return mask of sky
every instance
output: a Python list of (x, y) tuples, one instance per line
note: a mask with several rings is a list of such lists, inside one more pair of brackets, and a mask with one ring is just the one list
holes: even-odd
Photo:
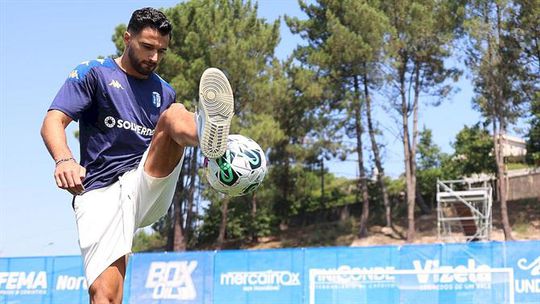
[[(57, 188), (53, 179), (54, 164), (43, 143), (39, 133), (43, 118), (52, 100), (72, 69), (82, 61), (112, 54), (116, 51), (111, 39), (114, 29), (118, 24), (127, 23), (133, 10), (147, 6), (159, 8), (174, 6), (179, 1), (84, 0), (0, 0), (0, 257), (76, 255), (80, 253), (78, 246), (74, 214), (71, 208), (71, 196), (66, 192)], [(446, 152), (451, 152), (451, 142), (461, 127), (479, 122), (480, 115), (471, 109), (472, 90), (468, 79), (462, 78), (455, 86), (461, 90), (439, 107), (423, 107), (419, 123), (433, 130), (434, 141)], [(403, 172), (402, 149), (396, 125), (385, 109), (379, 106), (375, 111), (384, 135), (382, 142), (384, 146), (385, 170), (393, 177)], [(295, 0), (259, 0), (259, 16), (271, 22), (284, 14), (306, 18)], [(281, 27), (281, 41), (276, 51), (278, 58), (285, 59), (301, 41), (300, 37), (291, 34), (283, 21)], [(331, 171), (341, 176), (356, 177), (355, 155), (351, 155), (346, 162), (333, 161), (330, 165)], [(73, 122), (67, 129), (68, 143), (77, 159), (79, 154), (78, 143), (72, 135), (78, 127)]]

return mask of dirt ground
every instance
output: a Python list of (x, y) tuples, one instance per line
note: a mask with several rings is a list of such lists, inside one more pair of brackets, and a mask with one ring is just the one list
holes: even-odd
[[(402, 220), (392, 229), (381, 226), (374, 225), (369, 228), (369, 235), (365, 238), (356, 237), (357, 223), (354, 219), (347, 223), (326, 223), (299, 228), (291, 228), (284, 231), (278, 236), (260, 238), (260, 242), (243, 247), (247, 249), (279, 248), (286, 247), (310, 247), (333, 246), (356, 246), (397, 245), (406, 244), (406, 223)], [(540, 240), (540, 200), (532, 200), (508, 203), (509, 217), (513, 236), (515, 240)], [(437, 243), (442, 241), (437, 238), (437, 220), (436, 211), (430, 214), (417, 216), (416, 221), (417, 234), (414, 243)], [(505, 241), (501, 223), (500, 206), (496, 204), (493, 207), (493, 228), (491, 232), (491, 241)], [(457, 234), (450, 242), (465, 242), (464, 235)]]

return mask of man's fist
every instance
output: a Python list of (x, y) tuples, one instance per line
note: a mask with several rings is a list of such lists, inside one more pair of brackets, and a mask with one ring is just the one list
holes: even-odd
[(83, 192), (84, 188), (82, 182), (86, 174), (86, 169), (78, 164), (75, 160), (71, 159), (70, 160), (57, 163), (54, 174), (55, 179), (58, 187), (65, 190), (69, 191), (72, 195), (77, 195)]

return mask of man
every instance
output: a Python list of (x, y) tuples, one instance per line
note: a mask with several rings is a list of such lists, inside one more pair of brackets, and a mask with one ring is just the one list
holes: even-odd
[[(133, 13), (124, 36), (125, 50), (119, 58), (83, 62), (73, 70), (55, 98), (45, 117), (41, 131), (45, 143), (56, 164), (54, 176), (58, 187), (74, 195), (73, 206), (76, 216), (79, 238), (91, 303), (121, 303), (127, 256), (131, 252), (132, 238), (136, 229), (151, 224), (165, 214), (170, 205), (181, 167), (185, 147), (199, 145), (203, 154), (210, 158), (216, 158), (224, 154), (233, 112), (233, 96), (229, 82), (220, 70), (212, 68), (203, 73), (200, 83), (197, 113), (188, 112), (181, 104), (175, 103), (176, 92), (153, 72), (168, 48), (172, 26), (161, 11), (150, 8), (143, 8)], [(75, 160), (66, 142), (65, 127), (74, 120), (79, 122), (81, 156), (79, 165)]]

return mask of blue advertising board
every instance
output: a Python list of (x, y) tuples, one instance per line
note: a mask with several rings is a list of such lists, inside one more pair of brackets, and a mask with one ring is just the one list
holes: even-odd
[(497, 271), (503, 267), (503, 247), (498, 243), (473, 243), (467, 244), (410, 245), (402, 247), (400, 254), (400, 268), (405, 274), (409, 269), (410, 275), (403, 275), (403, 279), (408, 281), (407, 288), (402, 291), (400, 297), (400, 303), (455, 303), (503, 303), (508, 302), (511, 295), (510, 287), (511, 283), (506, 271)]
[(360, 247), (305, 249), (305, 271), (307, 278), (304, 288), (304, 292), (307, 297), (306, 303), (314, 304), (327, 303), (397, 303), (398, 290), (396, 289), (395, 278), (390, 272), (396, 269), (398, 261), (398, 247), (392, 246), (382, 246), (378, 247)]
[(2, 299), (7, 303), (21, 303), (34, 304), (48, 303), (51, 296), (52, 277), (48, 274), (52, 273), (52, 259), (40, 257), (35, 258), (18, 258), (10, 259), (1, 264), (2, 270), (0, 273), (0, 299)]
[[(540, 241), (520, 241), (516, 242), (484, 242), (464, 244), (435, 244), (392, 246), (220, 251), (216, 252), (152, 253), (135, 254), (130, 257), (124, 288), (124, 303), (249, 304), (318, 304), (405, 303), (440, 304), (482, 304), (486, 303), (540, 304)], [(82, 259), (77, 256), (61, 257), (0, 258), (0, 304), (25, 304), (88, 303), (88, 289), (83, 274)]]
[(540, 242), (509, 242), (504, 244), (505, 268), (512, 269), (513, 273), (514, 285), (515, 303), (526, 304), (540, 303)]
[(214, 304), (221, 304), (250, 303), (267, 304), (279, 303), (284, 304), (294, 304), (302, 302), (302, 281), (303, 249), (294, 250), (280, 249), (278, 250), (236, 251), (225, 251), (217, 252), (215, 258), (214, 289)]
[(126, 284), (130, 294), (127, 303), (139, 304), (152, 303), (152, 304), (161, 303), (212, 304), (212, 280), (214, 268), (213, 252), (185, 252), (183, 253), (135, 254), (130, 258), (130, 276), (126, 278)]
[(46, 304), (51, 303), (88, 303), (88, 296), (86, 282), (83, 276), (82, 262), (80, 257), (76, 256), (69, 256), (65, 257), (38, 257), (16, 258), (0, 259), (0, 303)]
[(51, 274), (53, 285), (50, 286), (50, 290), (52, 295), (50, 303), (88, 303), (88, 287), (84, 275), (81, 257), (77, 256), (65, 256), (63, 257), (50, 258), (53, 262), (53, 271)]

